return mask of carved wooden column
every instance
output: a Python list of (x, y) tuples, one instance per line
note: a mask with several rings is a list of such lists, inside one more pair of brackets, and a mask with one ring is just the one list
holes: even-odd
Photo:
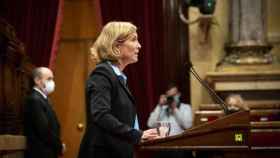
[(0, 158), (5, 157), (22, 158), (26, 147), (26, 143), (25, 136), (22, 135), (23, 131), (23, 120), (22, 116), (23, 102), (24, 98), (27, 94), (27, 93), (31, 88), (30, 78), (31, 76), (31, 71), (34, 67), (30, 62), (29, 58), (24, 52), (24, 46), (22, 42), (18, 40), (14, 27), (9, 24), (4, 20), (0, 18)]
[(272, 63), (272, 55), (269, 53), (272, 46), (268, 44), (266, 37), (266, 20), (265, 13), (266, 1), (262, 0), (231, 0), (230, 3), (231, 8), (230, 9), (230, 18), (229, 29), (230, 37), (229, 44), (226, 45), (227, 54), (223, 62), (227, 64), (268, 64)]

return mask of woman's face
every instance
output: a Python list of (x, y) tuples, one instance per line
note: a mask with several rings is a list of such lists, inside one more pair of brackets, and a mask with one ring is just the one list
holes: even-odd
[(119, 48), (121, 54), (120, 58), (121, 62), (127, 64), (136, 63), (138, 60), (138, 54), (141, 47), (141, 46), (138, 40), (138, 36), (137, 33), (132, 33), (128, 38), (127, 40), (120, 44), (118, 48)]

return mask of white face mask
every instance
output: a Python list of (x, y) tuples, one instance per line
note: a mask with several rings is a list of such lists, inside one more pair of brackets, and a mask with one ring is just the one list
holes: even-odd
[(49, 80), (45, 81), (45, 86), (44, 91), (48, 94), (49, 94), (53, 92), (55, 88), (55, 82), (52, 80)]

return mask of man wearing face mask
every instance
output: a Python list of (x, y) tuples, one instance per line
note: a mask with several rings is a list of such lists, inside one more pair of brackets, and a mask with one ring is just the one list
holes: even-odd
[(170, 131), (169, 135), (176, 135), (181, 133), (186, 129), (190, 128), (192, 125), (192, 110), (190, 106), (190, 105), (180, 102), (180, 93), (177, 86), (173, 83), (168, 86), (168, 88), (165, 94), (161, 95), (159, 101), (158, 105), (155, 108), (150, 115), (147, 123), (148, 127), (153, 128), (158, 127), (159, 123), (160, 122), (164, 121), (165, 122), (169, 122), (170, 124)]
[(60, 126), (58, 120), (54, 111), (48, 99), (48, 95), (53, 92), (55, 88), (55, 84), (53, 80), (53, 74), (51, 70), (45, 67), (40, 67), (33, 70), (32, 74), (34, 85), (30, 95), (26, 97), (24, 108), (24, 134), (27, 139), (27, 148), (25, 153), (25, 157), (30, 158), (56, 158), (64, 152), (65, 146), (62, 142), (60, 138)]

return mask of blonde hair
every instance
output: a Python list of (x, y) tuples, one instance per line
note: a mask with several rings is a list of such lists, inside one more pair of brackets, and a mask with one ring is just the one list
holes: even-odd
[(120, 56), (120, 52), (117, 46), (122, 43), (128, 39), (129, 35), (136, 32), (137, 28), (136, 26), (129, 22), (124, 22), (114, 21), (106, 24), (103, 28), (100, 34), (95, 42), (91, 47), (90, 50), (92, 59), (97, 61), (97, 63), (107, 60), (114, 62), (118, 62), (119, 56)]

